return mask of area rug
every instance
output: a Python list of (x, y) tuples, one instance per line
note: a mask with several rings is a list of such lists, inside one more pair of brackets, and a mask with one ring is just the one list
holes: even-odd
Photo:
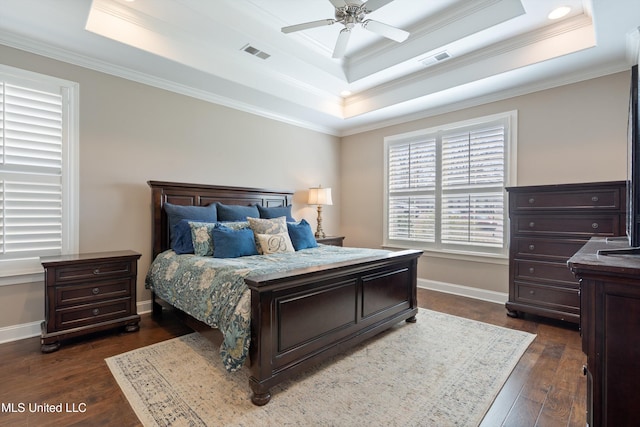
[(334, 358), (272, 389), (272, 400), (260, 408), (250, 402), (249, 371), (246, 367), (233, 374), (226, 372), (218, 356), (218, 350), (209, 340), (195, 333), (139, 349), (106, 359), (107, 364), (138, 417), (144, 426), (278, 426), (477, 426), (535, 335), (420, 308), (415, 324), (401, 323), (350, 351)]

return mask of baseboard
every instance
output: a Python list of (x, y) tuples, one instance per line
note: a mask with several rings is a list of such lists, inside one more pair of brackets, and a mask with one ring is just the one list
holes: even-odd
[[(508, 294), (442, 282), (423, 279), (418, 279), (418, 287), (432, 290), (496, 303), (503, 304), (508, 300)], [(41, 321), (0, 328), (0, 344), (38, 336), (41, 334)], [(152, 312), (152, 300), (137, 302), (137, 311), (139, 315)]]
[(137, 302), (137, 313), (140, 314), (150, 313), (152, 310), (152, 300), (148, 300), (144, 301), (141, 301)]
[(460, 285), (424, 279), (418, 279), (417, 287), (466, 297), (467, 297), (504, 305), (508, 300), (508, 293), (494, 291), (476, 288)]
[(22, 324), (0, 328), (0, 344), (3, 343), (15, 341), (41, 335), (41, 321)]

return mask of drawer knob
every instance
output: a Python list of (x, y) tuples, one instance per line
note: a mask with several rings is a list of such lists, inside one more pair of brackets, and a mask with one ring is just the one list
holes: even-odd
[(533, 197), (529, 198), (528, 202), (529, 204), (533, 204), (535, 203), (535, 199), (536, 198)]
[(535, 221), (534, 223), (533, 221), (529, 223), (529, 227), (532, 228), (536, 227), (535, 226)]
[(528, 247), (530, 251), (534, 251), (535, 250), (535, 246), (534, 244), (530, 244)]
[(597, 222), (593, 222), (595, 223), (591, 223), (593, 224), (591, 225), (593, 229), (598, 229), (599, 225)]
[(534, 290), (530, 290), (529, 293), (531, 295), (535, 295), (535, 291)]
[(92, 289), (92, 293), (95, 295), (99, 294), (100, 290), (97, 286), (96, 288), (94, 288)]
[(93, 270), (93, 274), (96, 275), (100, 274), (100, 270), (101, 269), (97, 268)]
[(532, 274), (536, 271), (535, 270), (534, 267), (530, 267), (529, 269), (529, 273)]
[(599, 200), (598, 196), (592, 196), (591, 200), (593, 201), (591, 202), (598, 202)]
[(100, 310), (97, 308), (95, 309), (93, 309), (92, 312), (93, 315), (96, 316), (100, 314)]

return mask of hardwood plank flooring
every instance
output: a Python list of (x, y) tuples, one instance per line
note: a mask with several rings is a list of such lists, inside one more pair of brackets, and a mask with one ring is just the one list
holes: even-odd
[[(192, 332), (171, 312), (165, 311), (162, 321), (155, 321), (148, 313), (142, 316), (140, 331), (132, 333), (105, 332), (65, 342), (59, 351), (49, 354), (41, 354), (39, 338), (32, 338), (0, 345), (0, 426), (140, 426), (138, 420), (104, 362), (105, 358)], [(420, 307), (537, 334), (537, 338), (521, 359), (494, 402), (481, 425), (485, 427), (506, 426), (520, 427), (533, 426), (585, 426), (586, 380), (580, 370), (586, 359), (581, 350), (580, 337), (575, 325), (539, 318), (514, 319), (507, 316), (502, 305), (427, 290), (419, 289), (418, 296)], [(60, 403), (77, 412), (30, 412), (29, 405), (44, 403), (55, 405)], [(19, 404), (25, 405), (23, 413)]]

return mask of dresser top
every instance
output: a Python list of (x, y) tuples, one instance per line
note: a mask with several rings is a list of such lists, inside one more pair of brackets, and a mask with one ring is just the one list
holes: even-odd
[(606, 181), (604, 182), (574, 183), (562, 184), (539, 185), (521, 186), (506, 187), (507, 192), (518, 192), (541, 191), (557, 191), (578, 190), (599, 187), (617, 187), (626, 186), (626, 181)]
[[(573, 272), (584, 272), (588, 271), (599, 272), (607, 272), (620, 274), (640, 276), (640, 251), (630, 252), (626, 252), (629, 248), (626, 238), (613, 238), (594, 237), (566, 262)], [(598, 251), (621, 251), (619, 252), (610, 252), (606, 255)]]
[(41, 265), (45, 266), (62, 263), (89, 262), (122, 258), (136, 257), (136, 259), (140, 258), (141, 254), (131, 250), (124, 250), (120, 251), (99, 252), (89, 253), (84, 253), (50, 256), (40, 257)]

